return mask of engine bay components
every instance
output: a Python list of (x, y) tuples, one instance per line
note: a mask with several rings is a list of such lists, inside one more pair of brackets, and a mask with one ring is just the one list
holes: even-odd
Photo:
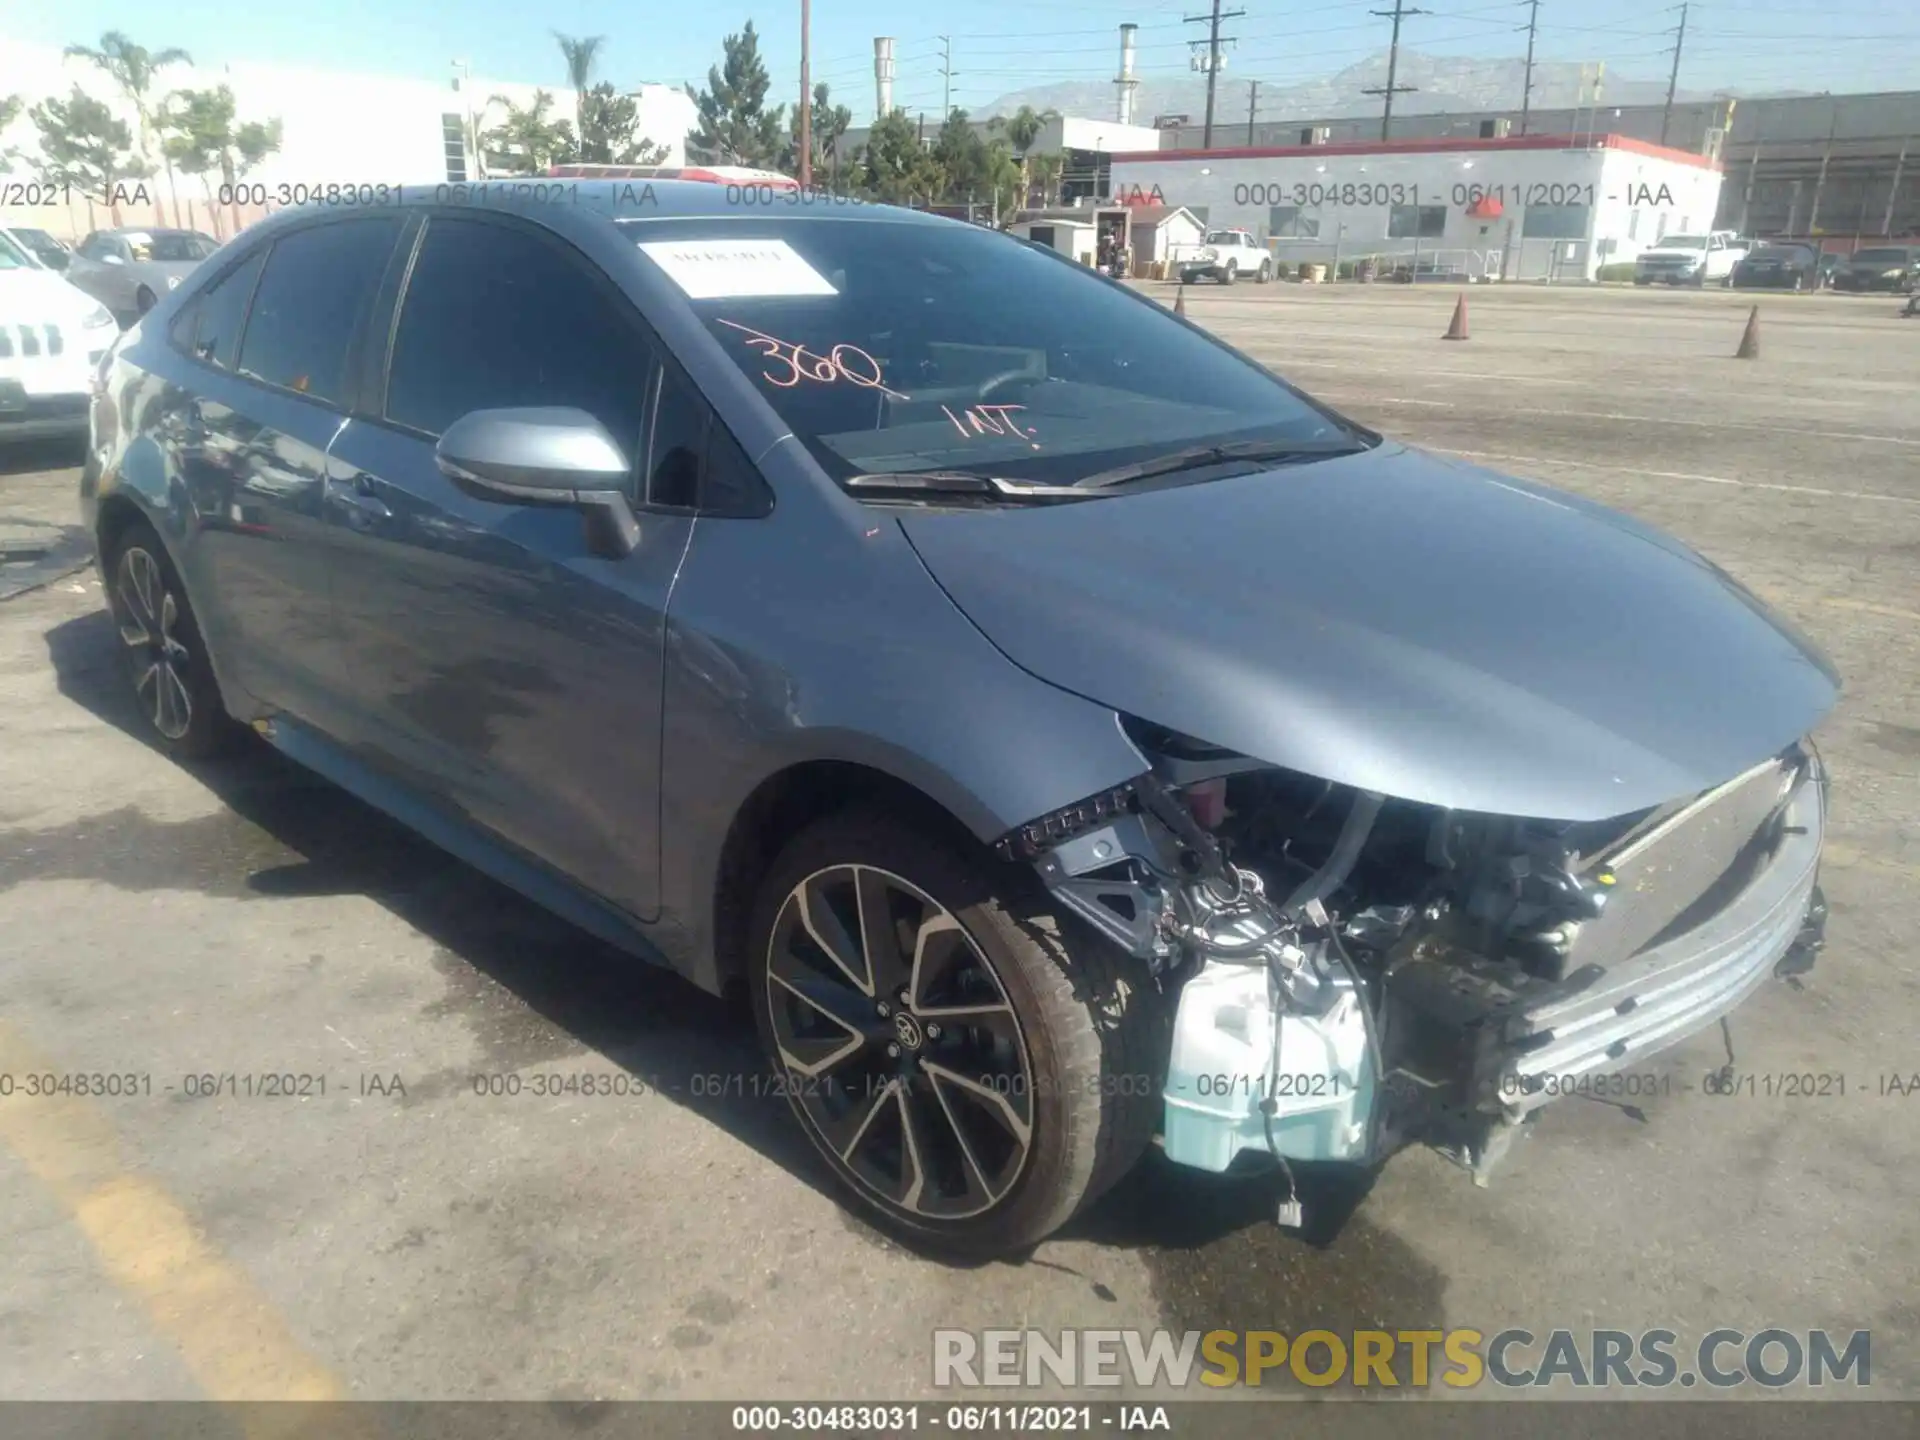
[(1031, 861), (1059, 900), (1111, 941), (1141, 957), (1177, 1004), (1163, 1079), (1165, 1152), (1176, 1162), (1218, 1172), (1252, 1152), (1286, 1170), (1289, 1161), (1378, 1162), (1406, 1144), (1426, 1143), (1481, 1181), (1567, 1076), (1603, 1073), (1640, 1060), (1715, 1022), (1793, 955), (1819, 947), (1818, 859), (1825, 818), (1825, 775), (1805, 741), (1703, 794), (1609, 821), (1578, 824), (1450, 811), (1332, 784), (1141, 725), (1132, 732), (1153, 768), (1129, 785), (1035, 822), (1001, 844), (1003, 855)]

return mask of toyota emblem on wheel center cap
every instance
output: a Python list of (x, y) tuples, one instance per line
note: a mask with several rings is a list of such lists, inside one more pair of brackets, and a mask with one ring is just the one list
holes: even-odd
[(924, 1044), (924, 1034), (918, 1021), (910, 1014), (903, 1011), (895, 1013), (893, 1022), (897, 1037), (902, 1047), (908, 1050), (919, 1050)]

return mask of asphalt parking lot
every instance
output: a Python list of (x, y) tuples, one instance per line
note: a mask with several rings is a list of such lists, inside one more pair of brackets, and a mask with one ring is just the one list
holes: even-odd
[[(1563, 1100), (1484, 1191), (1424, 1151), (1399, 1156), (1360, 1205), (1317, 1191), (1309, 1241), (1275, 1230), (1265, 1184), (1210, 1181), (1153, 1163), (1025, 1263), (946, 1269), (883, 1242), (829, 1199), (782, 1109), (725, 1082), (750, 1067), (747, 1023), (673, 978), (638, 969), (268, 754), (190, 774), (144, 744), (114, 668), (114, 637), (90, 571), (36, 580), (0, 606), (0, 1070), (144, 1076), (134, 1094), (0, 1107), (0, 1398), (910, 1398), (931, 1393), (930, 1327), (1416, 1328), (1871, 1329), (1874, 1394), (1920, 1396), (1920, 1094), (1881, 1093), (1920, 1068), (1920, 406), (1920, 327), (1890, 298), (1764, 297), (1758, 361), (1733, 360), (1750, 296), (1611, 290), (1473, 289), (1466, 343), (1442, 342), (1456, 292), (1435, 287), (1190, 289), (1187, 313), (1348, 413), (1399, 438), (1568, 487), (1672, 530), (1780, 606), (1832, 652), (1849, 690), (1821, 737), (1834, 775), (1830, 947), (1799, 989), (1772, 983), (1737, 1014), (1730, 1033), (1742, 1073), (1843, 1075), (1845, 1093), (1702, 1095), (1697, 1081), (1727, 1057), (1712, 1033), (1658, 1062), (1690, 1091), (1635, 1103)], [(72, 523), (73, 457), (41, 446), (0, 461), (0, 536)], [(475, 1078), (545, 1074), (623, 1077), (624, 1095), (477, 1095)], [(324, 1076), (324, 1095), (249, 1097), (246, 1076)], [(199, 1076), (239, 1076), (237, 1090), (192, 1097)]]

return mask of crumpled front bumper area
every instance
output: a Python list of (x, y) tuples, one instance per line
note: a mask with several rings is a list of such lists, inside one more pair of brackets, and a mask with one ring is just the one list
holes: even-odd
[(1581, 1081), (1625, 1071), (1719, 1022), (1771, 977), (1791, 951), (1818, 949), (1825, 908), (1817, 883), (1825, 820), (1824, 784), (1816, 765), (1801, 774), (1775, 818), (1756, 842), (1759, 853), (1730, 897), (1707, 915), (1614, 964), (1590, 967), (1559, 982), (1518, 982), (1510, 970), (1451, 950), (1443, 957), (1417, 948), (1389, 973), (1383, 1028), (1388, 1059), (1385, 1131), (1403, 1142), (1422, 1139), (1471, 1169), (1481, 1181), (1523, 1122), (1556, 1097), (1581, 1093)]
[(1496, 1083), (1509, 1111), (1522, 1114), (1547, 1102), (1547, 1077), (1580, 1076), (1618, 1070), (1670, 1047), (1728, 1014), (1767, 979), (1798, 938), (1815, 897), (1824, 823), (1820, 785), (1811, 776), (1802, 780), (1787, 808), (1776, 851), (1731, 903), (1703, 923), (1616, 966), (1582, 992), (1525, 1011), (1526, 1045), (1503, 1065)]

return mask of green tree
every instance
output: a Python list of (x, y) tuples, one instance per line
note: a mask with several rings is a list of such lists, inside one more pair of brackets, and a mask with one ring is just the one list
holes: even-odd
[[(813, 89), (810, 123), (812, 146), (811, 171), (817, 181), (820, 173), (829, 171), (838, 176), (840, 142), (851, 127), (853, 115), (848, 107), (832, 103), (829, 84), (819, 81)], [(782, 152), (781, 168), (789, 173), (798, 174), (800, 111), (795, 107), (791, 119), (787, 142)]]
[(658, 165), (667, 155), (666, 147), (654, 144), (639, 134), (638, 106), (634, 98), (618, 94), (610, 83), (602, 82), (586, 92), (580, 100), (578, 157), (584, 163), (623, 165)]
[[(136, 117), (135, 154), (150, 166), (145, 173), (151, 175), (158, 104), (153, 92), (158, 72), (175, 65), (192, 63), (191, 56), (185, 50), (172, 46), (155, 52), (131, 41), (125, 33), (114, 30), (103, 33), (97, 48), (77, 44), (66, 47), (66, 56), (87, 60), (108, 76), (133, 106)], [(168, 172), (170, 192), (174, 186), (170, 164)]]
[(922, 145), (916, 125), (903, 110), (896, 109), (870, 127), (866, 141), (855, 158), (855, 182), (867, 197), (891, 204), (908, 204), (932, 198), (944, 189), (944, 178), (926, 147)]
[(1019, 163), (1021, 173), (1020, 186), (1021, 202), (1025, 202), (1032, 183), (1032, 176), (1029, 154), (1041, 131), (1060, 115), (1052, 109), (1037, 111), (1030, 105), (1023, 104), (1011, 117), (998, 117), (989, 124), (997, 130), (1003, 130)]
[(65, 101), (50, 98), (28, 111), (39, 134), (44, 178), (90, 195), (103, 196), (116, 181), (147, 178), (152, 167), (132, 152), (132, 136), (126, 124), (115, 117), (106, 103), (87, 95), (76, 84)]
[(185, 174), (200, 177), (210, 203), (217, 202), (213, 187), (215, 175), (228, 188), (251, 173), (270, 155), (279, 152), (283, 136), (282, 120), (237, 123), (235, 98), (229, 86), (223, 85), (213, 89), (174, 91), (156, 117), (156, 131), (162, 136), (161, 149), (170, 166)]
[(691, 155), (702, 162), (770, 168), (783, 157), (785, 107), (764, 108), (770, 84), (766, 68), (758, 53), (758, 37), (750, 19), (741, 33), (727, 36), (723, 43), (723, 65), (709, 68), (708, 86), (703, 93), (686, 87), (698, 110), (697, 126), (686, 142)]
[(492, 100), (507, 112), (500, 123), (480, 137), (489, 171), (511, 175), (535, 175), (544, 173), (551, 164), (569, 162), (579, 149), (571, 124), (565, 120), (551, 120), (548, 113), (555, 98), (545, 90), (538, 90), (530, 106), (522, 107), (499, 95)]
[(1027, 157), (1027, 180), (1019, 200), (1022, 205), (1033, 204), (1043, 208), (1057, 203), (1065, 166), (1065, 156), (1058, 153), (1044, 153)]
[[(23, 112), (24, 102), (20, 94), (0, 96), (0, 136), (13, 125)], [(22, 153), (16, 145), (0, 149), (0, 172), (8, 171), (13, 163), (22, 157)]]

